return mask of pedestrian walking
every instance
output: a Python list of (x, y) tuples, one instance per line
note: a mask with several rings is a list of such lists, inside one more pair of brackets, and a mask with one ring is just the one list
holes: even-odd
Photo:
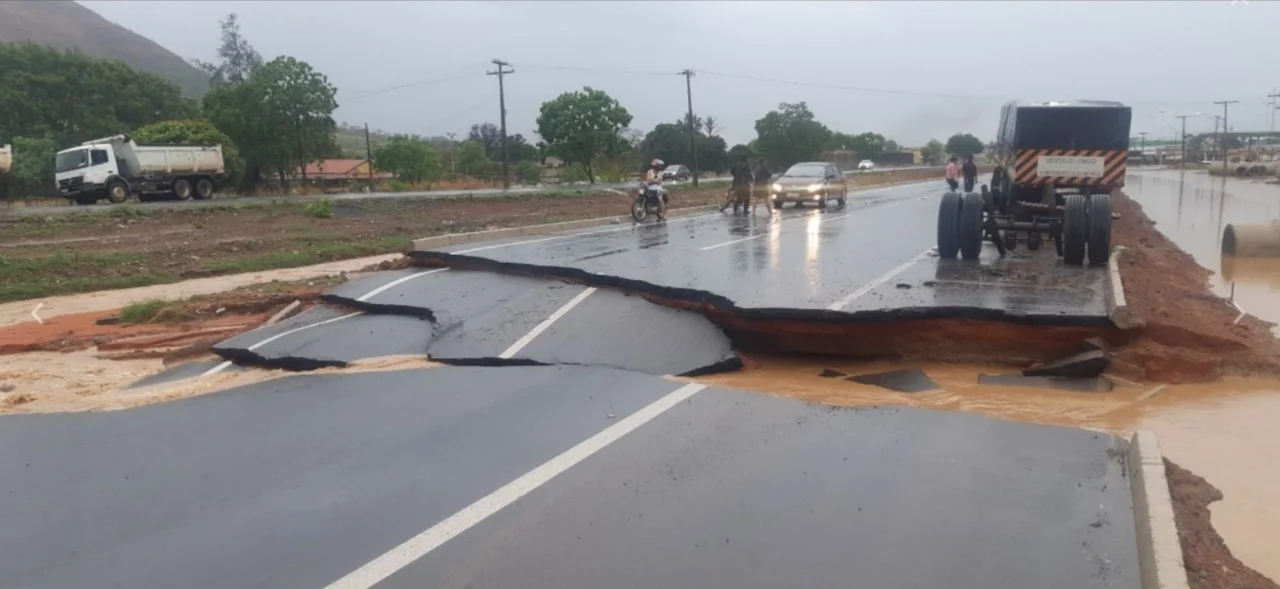
[(950, 158), (945, 170), (945, 179), (951, 191), (957, 191), (959, 187), (959, 170), (957, 164), (957, 158), (953, 156)]
[(976, 183), (977, 175), (977, 169), (972, 156), (967, 156), (961, 170), (963, 178), (965, 192), (972, 192)]

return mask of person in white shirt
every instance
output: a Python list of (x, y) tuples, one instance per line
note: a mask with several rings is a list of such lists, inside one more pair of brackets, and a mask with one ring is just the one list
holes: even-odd
[(665, 219), (665, 214), (667, 202), (667, 194), (662, 188), (662, 171), (665, 166), (663, 160), (654, 158), (651, 162), (645, 174), (644, 181), (646, 189), (654, 186), (660, 193), (660, 197), (658, 200), (659, 209), (658, 214), (658, 219)]

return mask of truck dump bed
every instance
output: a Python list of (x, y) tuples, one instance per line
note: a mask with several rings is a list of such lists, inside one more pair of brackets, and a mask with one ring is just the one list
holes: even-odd
[(1014, 113), (1012, 145), (1016, 149), (1128, 150), (1131, 118), (1131, 109), (1126, 106), (1098, 106), (1070, 103), (1062, 106), (1019, 105)]
[(134, 149), (143, 173), (159, 174), (221, 174), (225, 172), (225, 167), (221, 146), (204, 147), (200, 146), (139, 146)]
[(12, 149), (10, 145), (0, 146), (0, 175), (6, 174), (11, 170), (12, 164)]
[(1117, 102), (1081, 101), (1035, 104), (1010, 102), (1003, 110), (997, 151), (1019, 187), (1041, 186), (1114, 188), (1124, 185), (1129, 145), (1131, 108)]

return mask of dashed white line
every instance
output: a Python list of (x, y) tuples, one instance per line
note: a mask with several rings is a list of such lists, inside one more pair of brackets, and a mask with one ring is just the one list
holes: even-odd
[(904, 263), (894, 268), (854, 291), (845, 297), (829, 306), (829, 310), (837, 311), (841, 310), (853, 301), (895, 277), (923, 259), (932, 250), (925, 250)]
[(687, 400), (706, 386), (699, 384), (687, 384), (633, 413), (475, 502), (331, 584), (325, 589), (368, 589), (436, 549), (451, 539), (463, 533), (634, 430), (651, 421), (679, 403)]
[[(316, 327), (329, 324), (363, 314), (362, 311), (348, 314), (297, 327), (280, 333), (264, 339), (248, 347), (247, 350), (253, 351), (267, 344), (277, 340), (283, 337)], [(224, 370), (233, 363), (229, 361), (225, 361), (201, 374), (201, 376), (208, 376), (216, 374)]]
[(549, 316), (499, 355), (500, 359), (509, 359), (530, 343), (539, 335), (595, 291), (597, 287), (588, 287)]

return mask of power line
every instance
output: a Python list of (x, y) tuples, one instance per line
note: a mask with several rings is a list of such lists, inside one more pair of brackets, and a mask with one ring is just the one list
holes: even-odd
[(522, 63), (522, 67), (539, 70), (566, 71), (574, 71), (615, 74), (661, 76), (666, 77), (672, 74), (668, 71), (650, 71), (634, 70), (615, 68), (605, 68), (566, 66), (528, 64)]
[(420, 80), (404, 84), (380, 88), (356, 95), (346, 99), (348, 101), (360, 99), (392, 92), (414, 87), (420, 87), (433, 85), (470, 78), (477, 78), (481, 75), (474, 72), (464, 73), (460, 71), (457, 73), (437, 78)]

